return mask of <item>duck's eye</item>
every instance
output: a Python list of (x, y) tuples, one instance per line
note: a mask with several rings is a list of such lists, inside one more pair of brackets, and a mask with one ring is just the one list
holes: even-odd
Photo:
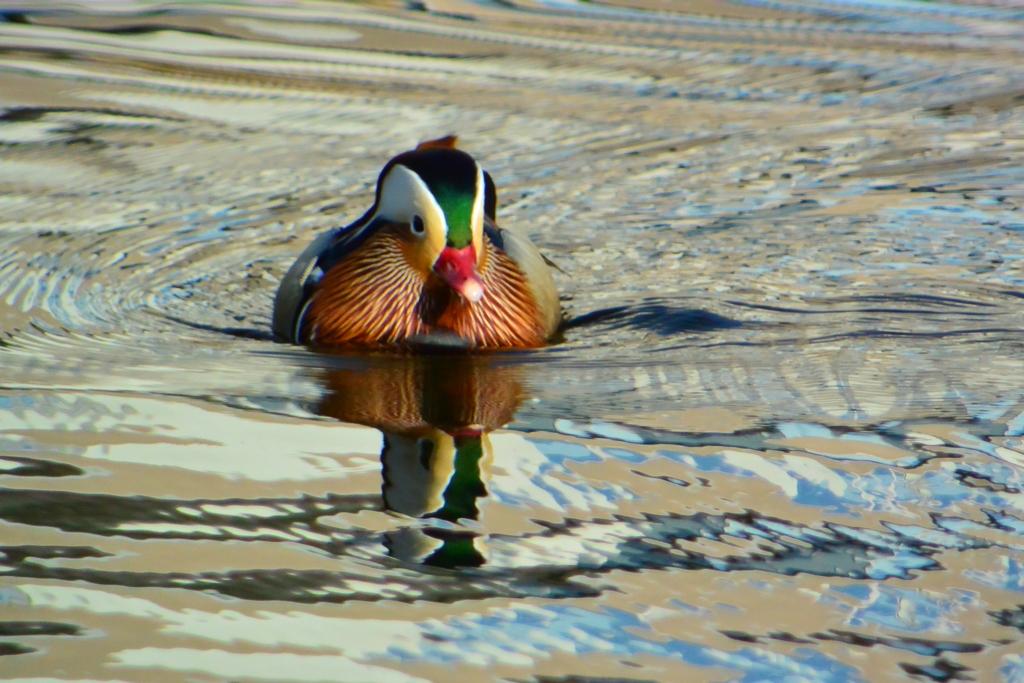
[(411, 229), (414, 234), (419, 235), (423, 235), (425, 232), (425, 224), (423, 220), (420, 216), (416, 215), (413, 219), (411, 223)]

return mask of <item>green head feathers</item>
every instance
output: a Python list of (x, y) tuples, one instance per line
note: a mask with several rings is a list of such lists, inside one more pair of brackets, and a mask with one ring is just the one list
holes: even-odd
[(457, 189), (445, 186), (434, 188), (427, 184), (444, 213), (448, 227), (447, 242), (449, 246), (460, 249), (472, 243), (472, 215), (475, 198), (473, 194), (467, 194)]

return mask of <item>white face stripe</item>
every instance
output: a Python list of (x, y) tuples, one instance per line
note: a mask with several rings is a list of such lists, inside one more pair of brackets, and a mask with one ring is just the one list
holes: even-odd
[(441, 228), (442, 234), (447, 235), (447, 223), (442, 209), (424, 182), (417, 174), (401, 164), (395, 164), (384, 179), (382, 184), (380, 199), (374, 218), (378, 217), (397, 222), (411, 222), (414, 216), (419, 215), (424, 220), (428, 232)]
[(424, 182), (417, 174), (401, 164), (395, 164), (382, 181), (379, 202), (372, 220), (378, 218), (394, 222), (411, 224), (416, 215), (423, 219), (425, 231), (419, 238), (422, 249), (416, 250), (420, 255), (420, 268), (431, 268), (446, 246), (448, 226), (442, 209)]
[(484, 218), (485, 181), (482, 167), (476, 163), (477, 173), (477, 181), (471, 220), (471, 229), (474, 243), (479, 249), (478, 240), (482, 239)]

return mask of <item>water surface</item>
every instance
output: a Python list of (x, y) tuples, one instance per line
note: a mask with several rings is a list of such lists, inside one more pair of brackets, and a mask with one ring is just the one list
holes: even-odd
[[(0, 48), (0, 673), (6, 681), (511, 681), (560, 682), (1024, 680), (1024, 211), (1024, 7), (1012, 2), (798, 1), (587, 2), (533, 1), (155, 3), (129, 2), (3, 3)], [(571, 324), (561, 344), (538, 352), (471, 357), (316, 354), (269, 340), (271, 298), (287, 267), (314, 234), (362, 215), (380, 167), (396, 152), (453, 132), (498, 182), (500, 221), (528, 233), (553, 262)]]

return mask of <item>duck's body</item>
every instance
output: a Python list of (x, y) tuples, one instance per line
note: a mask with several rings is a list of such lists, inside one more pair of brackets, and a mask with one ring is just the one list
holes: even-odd
[(375, 205), (353, 225), (319, 235), (288, 271), (276, 295), (273, 324), (275, 336), (284, 341), (325, 346), (399, 344), (433, 338), (450, 340), (454, 335), (462, 344), (476, 348), (528, 348), (541, 346), (553, 335), (562, 319), (558, 296), (546, 262), (529, 240), (495, 224), (495, 193), (492, 180), (467, 153), (454, 149), (454, 137), (426, 143), (391, 160), (380, 175)]
[(542, 320), (537, 299), (524, 272), (524, 268), (490, 239), (484, 241), (485, 259), (478, 271), (484, 295), (475, 304), (462, 297), (438, 275), (421, 277), (415, 270), (404, 265), (402, 232), (408, 230), (407, 225), (388, 225), (367, 240), (324, 274), (306, 312), (303, 326), (308, 337), (300, 340), (325, 345), (359, 344), (364, 345), (401, 343), (411, 338), (423, 338), (442, 331), (456, 334), (474, 346), (483, 348), (532, 347), (542, 345), (553, 330)]

